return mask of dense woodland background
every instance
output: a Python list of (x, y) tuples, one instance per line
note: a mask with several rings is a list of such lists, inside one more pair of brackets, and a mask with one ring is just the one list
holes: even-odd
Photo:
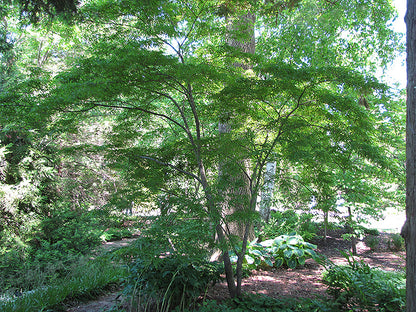
[[(242, 280), (250, 269), (303, 266), (309, 257), (328, 268), (327, 282), (336, 302), (307, 301), (310, 311), (334, 311), (358, 307), (372, 311), (398, 311), (404, 307), (402, 280), (393, 285), (376, 284), (395, 280), (346, 255), (351, 267), (333, 268), (316, 251), (315, 239), (326, 239), (329, 231), (340, 230), (355, 254), (357, 241), (369, 233), (377, 246), (376, 231), (367, 224), (384, 216), (387, 209), (405, 210), (405, 91), (387, 84), (379, 74), (404, 50), (404, 38), (391, 27), (397, 13), (389, 0), (340, 0), (230, 1), (218, 0), (160, 1), (106, 0), (72, 1), (11, 0), (0, 3), (0, 246), (0, 290), (4, 298), (0, 303), (6, 311), (55, 310), (66, 297), (89, 296), (111, 285), (122, 285), (131, 310), (145, 302), (145, 310), (189, 309), (209, 282), (225, 278), (229, 297), (243, 299)], [(91, 258), (91, 252), (104, 241), (136, 236), (132, 246)], [(351, 285), (339, 285), (348, 275), (369, 273), (361, 282), (370, 289), (361, 298), (373, 298), (368, 303), (358, 300)], [(371, 291), (392, 289), (390, 294), (370, 295)], [(204, 305), (207, 312), (218, 308), (212, 301)], [(70, 285), (63, 299), (62, 278)], [(391, 242), (402, 246), (398, 234)], [(387, 296), (392, 301), (379, 301)]]

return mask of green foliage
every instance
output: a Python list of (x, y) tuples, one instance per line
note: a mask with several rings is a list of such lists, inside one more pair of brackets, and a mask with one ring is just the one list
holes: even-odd
[(379, 236), (380, 234), (379, 230), (377, 229), (363, 227), (365, 228), (363, 230), (365, 234), (373, 236)]
[(102, 235), (108, 232), (117, 235), (131, 235), (130, 230), (123, 227), (123, 223), (120, 217), (115, 217), (104, 211), (73, 211), (64, 209), (60, 213), (57, 209), (52, 216), (31, 224), (27, 219), (25, 223), (26, 227), (19, 227), (20, 236), (9, 232), (6, 228), (2, 234), (11, 233), (1, 237), (0, 268), (2, 272), (0, 276), (0, 288), (4, 292), (12, 292), (16, 290), (28, 290), (45, 286), (65, 277), (73, 270), (74, 263), (77, 263), (79, 257), (88, 253), (102, 242)]
[(174, 205), (177, 211), (155, 218), (147, 228), (143, 228), (140, 236), (128, 247), (119, 249), (112, 253), (114, 259), (124, 261), (130, 269), (130, 274), (125, 283), (125, 292), (131, 299), (133, 305), (143, 306), (156, 308), (160, 311), (177, 306), (185, 307), (194, 302), (197, 297), (205, 290), (209, 282), (218, 281), (223, 268), (215, 263), (210, 263), (206, 261), (210, 248), (206, 248), (212, 240), (212, 231), (208, 222), (200, 222), (198, 218), (193, 217), (198, 209), (191, 212), (179, 202)]
[(100, 237), (101, 240), (106, 241), (111, 241), (120, 240), (123, 238), (129, 238), (133, 236), (132, 230), (131, 230), (127, 228), (110, 228), (106, 230), (105, 230), (101, 236)]
[(372, 252), (376, 251), (380, 248), (379, 247), (381, 241), (379, 237), (372, 235), (370, 235), (366, 237), (365, 240), (366, 245), (369, 247)]
[(170, 255), (161, 255), (160, 257), (149, 259), (137, 258), (130, 266), (130, 273), (124, 284), (125, 286), (124, 290), (127, 295), (131, 297), (135, 305), (149, 308), (153, 304), (157, 307), (157, 311), (167, 311), (178, 306), (183, 308), (195, 303), (196, 299), (206, 290), (209, 283), (214, 283), (220, 280), (223, 272), (222, 266), (218, 263), (192, 259), (186, 256)]
[(42, 220), (39, 226), (38, 235), (33, 239), (32, 244), (34, 249), (31, 257), (42, 262), (50, 262), (64, 258), (69, 254), (84, 254), (101, 243), (99, 232), (94, 228), (97, 226), (96, 220), (90, 220), (88, 213), (77, 211), (66, 210), (55, 214), (54, 216)]
[(300, 235), (293, 234), (295, 235), (283, 235), (279, 236), (274, 239), (270, 239), (262, 242), (259, 244), (264, 247), (273, 259), (273, 263), (274, 267), (278, 267), (284, 264), (293, 269), (298, 265), (304, 265), (307, 258), (311, 258), (315, 260), (319, 259), (318, 258), (318, 254), (314, 250), (318, 247), (310, 243), (304, 241)]
[(46, 215), (52, 202), (58, 197), (54, 186), (55, 174), (54, 164), (55, 154), (53, 148), (41, 141), (36, 131), (30, 131), (20, 126), (9, 124), (0, 129), (0, 217), (0, 231), (6, 227), (11, 231), (19, 231), (19, 229), (28, 215), (35, 220), (38, 215)]
[(258, 231), (257, 235), (263, 239), (267, 239), (294, 232), (303, 237), (307, 241), (309, 241), (316, 237), (318, 230), (318, 225), (312, 221), (314, 215), (309, 213), (298, 213), (294, 210), (290, 209), (282, 212), (278, 211), (272, 211), (271, 214), (270, 219), (268, 223), (263, 222), (259, 230)]
[[(380, 189), (385, 180), (370, 184), (392, 168), (385, 152), (394, 159), (394, 147), (382, 140), (382, 125), (392, 120), (378, 112), (390, 110), (384, 92), (387, 88), (371, 77), (375, 64), (385, 64), (399, 44), (398, 36), (388, 27), (394, 9), (383, 0), (362, 3), (358, 1), (321, 2), (314, 0), (292, 1), (286, 14), (270, 14), (280, 10), (269, 3), (264, 7), (257, 1), (227, 9), (227, 14), (245, 15), (248, 11), (256, 15), (256, 54), (250, 55), (230, 44), (232, 36), (248, 43), (248, 27), (230, 27), (234, 20), (219, 16), (218, 1), (125, 1), (102, 0), (86, 2), (80, 9), (80, 17), (71, 37), (68, 30), (51, 26), (53, 35), (45, 36), (46, 26), (15, 42), (32, 42), (22, 47), (17, 56), (4, 59), (20, 73), (19, 83), (14, 83), (12, 75), (5, 74), (6, 87), (0, 86), (1, 124), (24, 123), (29, 131), (46, 128), (39, 141), (58, 141), (64, 165), (51, 166), (52, 179), (24, 179), (22, 172), (37, 175), (41, 170), (29, 170), (37, 161), (21, 161), (5, 175), (11, 184), (0, 191), (0, 197), (24, 180), (24, 198), (15, 197), (12, 207), (23, 214), (48, 207), (54, 197), (41, 192), (54, 190), (46, 184), (59, 175), (61, 195), (57, 201), (71, 200), (74, 208), (78, 208), (84, 200), (100, 206), (109, 201), (109, 190), (121, 192), (115, 196), (128, 203), (146, 198), (151, 201), (165, 189), (184, 203), (171, 207), (175, 217), (157, 220), (149, 237), (161, 251), (187, 255), (206, 254), (212, 245), (213, 233), (222, 221), (252, 222), (251, 213), (237, 213), (225, 216), (224, 197), (237, 208), (241, 204), (253, 211), (265, 162), (275, 156), (290, 164), (289, 181), (296, 180), (312, 190), (308, 198), (303, 191), (302, 202), (310, 202), (310, 195), (317, 192), (330, 203), (341, 187), (349, 202), (368, 203), (371, 196), (360, 198), (358, 194), (374, 194), (373, 189)], [(40, 261), (59, 259), (67, 251), (72, 254), (82, 253), (91, 247), (81, 233), (96, 243), (98, 235), (70, 216), (59, 217), (53, 215), (61, 229), (55, 229), (46, 221), (42, 222), (41, 231), (52, 229), (52, 235), (41, 233), (33, 244), (32, 256)], [(77, 1), (46, 1), (30, 0), (24, 11), (31, 20), (36, 21), (40, 10), (75, 11)], [(109, 121), (108, 139), (90, 140), (86, 120)], [(70, 41), (76, 48), (57, 49), (35, 37)], [(226, 184), (218, 180), (218, 165), (222, 163), (234, 164)], [(274, 229), (268, 229), (271, 238), (296, 230), (308, 240), (315, 234), (314, 229), (291, 229), (283, 233), (273, 233)], [(14, 145), (6, 148), (18, 156), (31, 154), (14, 148), (28, 143), (15, 137)], [(249, 199), (229, 190), (243, 186), (250, 189)], [(301, 260), (302, 247), (289, 245), (283, 249), (287, 256), (295, 250)], [(229, 133), (218, 136), (218, 121), (228, 122)], [(235, 177), (247, 177), (251, 185), (237, 185)], [(4, 38), (19, 38), (23, 31), (8, 35)], [(70, 241), (69, 235), (79, 241)]]
[[(337, 311), (337, 307), (330, 301), (323, 299), (283, 298), (276, 299), (264, 295), (254, 294), (245, 294), (240, 298), (229, 300), (220, 304), (215, 301), (205, 301), (199, 306), (197, 311), (204, 312), (215, 312), (219, 311), (230, 312), (244, 312), (248, 311), (257, 312), (306, 312), (304, 311), (313, 312), (332, 312)], [(184, 310), (184, 312), (189, 312), (192, 310)]]
[(405, 277), (403, 273), (385, 271), (375, 268), (370, 267), (362, 261), (358, 261), (351, 255), (345, 254), (349, 264), (346, 266), (330, 266), (323, 276), (323, 281), (328, 287), (328, 293), (333, 297), (340, 308), (355, 310), (376, 311), (404, 311), (405, 303)]
[(394, 233), (388, 243), (390, 249), (396, 251), (400, 251), (404, 249), (405, 243), (404, 239), (400, 234), (396, 233)]
[(0, 310), (6, 312), (45, 311), (49, 309), (56, 311), (61, 309), (61, 305), (65, 300), (86, 299), (90, 299), (100, 294), (109, 286), (120, 283), (121, 279), (126, 276), (126, 270), (120, 266), (116, 265), (109, 258), (101, 258), (90, 261), (81, 258), (72, 268), (65, 278), (56, 280), (48, 284), (23, 293), (21, 296), (0, 301)]
[[(257, 243), (257, 239), (248, 244), (244, 260), (244, 262), (248, 268), (253, 269), (261, 267), (273, 267), (277, 268), (284, 265), (294, 270), (298, 265), (304, 266), (306, 259), (311, 258), (315, 260), (318, 260), (318, 255), (314, 250), (317, 246), (304, 241), (300, 235), (292, 234), (294, 235), (282, 235), (275, 238)], [(237, 257), (235, 254), (231, 257), (232, 262), (237, 262)]]

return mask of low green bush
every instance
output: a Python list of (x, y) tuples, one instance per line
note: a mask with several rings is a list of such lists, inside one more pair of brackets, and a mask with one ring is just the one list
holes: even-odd
[(132, 298), (132, 305), (148, 309), (159, 311), (166, 311), (179, 306), (183, 309), (195, 303), (196, 299), (206, 290), (209, 283), (214, 283), (220, 280), (223, 272), (223, 267), (218, 263), (192, 259), (186, 256), (172, 255), (165, 255), (167, 256), (150, 259), (137, 258), (130, 267), (130, 273), (125, 282), (124, 290), (127, 295)]
[(312, 221), (314, 215), (309, 213), (298, 213), (294, 210), (290, 209), (283, 212), (277, 211), (272, 211), (269, 222), (267, 223), (262, 222), (256, 234), (257, 236), (262, 238), (263, 240), (272, 238), (289, 233), (295, 232), (302, 236), (305, 240), (310, 241), (316, 237), (319, 229), (318, 224)]
[(400, 251), (404, 249), (404, 240), (402, 236), (400, 234), (396, 233), (392, 235), (391, 238), (388, 243), (389, 243), (389, 248), (394, 251)]
[(57, 252), (50, 256), (60, 259), (59, 251), (64, 255), (68, 253), (84, 254), (101, 243), (100, 232), (96, 231), (98, 220), (90, 219), (87, 213), (70, 210), (66, 210), (55, 214), (54, 216), (42, 220), (39, 226), (38, 233), (32, 241), (32, 244), (34, 251), (33, 257), (43, 257), (37, 254), (38, 250), (53, 250)]
[(107, 242), (110, 241), (120, 240), (123, 238), (131, 238), (133, 235), (133, 231), (127, 228), (110, 228), (108, 229), (107, 229), (101, 234), (100, 239)]
[(363, 230), (364, 233), (368, 235), (377, 236), (381, 235), (380, 234), (379, 230), (377, 229), (371, 228), (367, 228), (362, 226)]
[[(307, 242), (305, 242), (301, 236), (294, 233), (291, 235), (283, 235), (258, 243), (256, 239), (248, 244), (245, 256), (244, 263), (249, 269), (253, 269), (268, 266), (277, 268), (284, 265), (292, 269), (296, 268), (299, 265), (304, 265), (307, 258), (311, 258), (315, 260), (318, 259), (318, 255), (315, 251), (317, 246)], [(231, 257), (231, 261), (235, 263), (237, 262), (237, 257), (234, 252)]]
[(345, 254), (349, 264), (345, 266), (331, 265), (323, 275), (323, 281), (328, 287), (328, 293), (333, 297), (340, 308), (350, 311), (388, 311), (395, 312), (404, 311), (405, 307), (405, 277), (403, 273), (393, 272), (388, 272), (375, 268), (370, 267), (362, 261), (358, 261), (351, 255)]
[(380, 243), (381, 242), (379, 237), (377, 236), (370, 235), (366, 237), (365, 240), (366, 245), (369, 247), (372, 252), (377, 251), (379, 249)]

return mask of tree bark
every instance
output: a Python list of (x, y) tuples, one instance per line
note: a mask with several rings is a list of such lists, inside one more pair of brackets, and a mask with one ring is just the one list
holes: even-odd
[[(219, 166), (219, 176), (221, 185), (224, 187), (222, 194), (223, 198), (222, 208), (223, 214), (225, 218), (237, 211), (243, 211), (249, 208), (251, 194), (250, 193), (250, 182), (246, 174), (249, 170), (244, 159), (241, 159), (238, 164), (234, 164), (227, 161), (222, 161)], [(255, 15), (250, 13), (239, 16), (227, 17), (228, 31), (227, 44), (234, 48), (241, 50), (241, 52), (254, 54), (255, 50), (255, 35), (254, 31)], [(227, 231), (230, 236), (236, 236), (243, 240), (246, 228), (245, 222), (229, 222), (227, 226)], [(226, 136), (232, 132), (232, 118), (229, 117), (229, 113), (225, 112), (223, 117), (219, 124), (218, 130), (220, 135)], [(234, 66), (246, 69), (251, 68), (250, 64), (235, 63)], [(250, 233), (248, 239), (254, 239), (254, 231), (251, 226), (249, 229)]]
[(407, 115), (406, 130), (406, 221), (406, 231), (402, 231), (405, 236), (406, 246), (406, 312), (412, 312), (416, 311), (416, 191), (416, 169), (415, 163), (416, 161), (416, 105), (416, 16), (416, 2), (413, 0), (407, 0), (407, 11), (405, 19), (407, 28), (406, 34), (407, 36)]
[(357, 249), (356, 247), (357, 243), (357, 239), (355, 235), (355, 233), (352, 215), (352, 210), (350, 206), (348, 206), (348, 218), (347, 227), (348, 231), (351, 235), (351, 248), (353, 255), (357, 255)]
[[(220, 183), (223, 187), (222, 194), (223, 199), (222, 206), (222, 214), (225, 219), (237, 211), (244, 211), (251, 208), (251, 199), (250, 182), (247, 176), (249, 171), (245, 159), (240, 159), (237, 163), (231, 163), (227, 159), (219, 163), (219, 177)], [(223, 250), (222, 253), (223, 260), (226, 270), (226, 276), (229, 293), (232, 298), (241, 296), (242, 268), (242, 263), (248, 239), (254, 237), (253, 225), (245, 220), (226, 222), (224, 226), (229, 239), (235, 236), (240, 238), (243, 242), (241, 251), (238, 255), (237, 267), (236, 271), (237, 279), (237, 285), (235, 282), (228, 252)], [(227, 18), (228, 26), (228, 33), (227, 42), (230, 46), (241, 50), (241, 52), (254, 54), (255, 48), (255, 35), (254, 31), (255, 15), (251, 13), (234, 16)], [(230, 134), (232, 130), (232, 120), (229, 113), (225, 112), (220, 121), (218, 129), (220, 135), (226, 136)], [(236, 63), (234, 66), (246, 69), (250, 68), (251, 64)], [(224, 237), (220, 237), (223, 233), (220, 225), (217, 229), (217, 234), (220, 241), (224, 241)]]

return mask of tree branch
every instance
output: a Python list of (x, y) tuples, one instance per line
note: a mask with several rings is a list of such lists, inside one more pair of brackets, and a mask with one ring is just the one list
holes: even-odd
[(202, 183), (201, 179), (196, 175), (192, 173), (182, 169), (178, 167), (168, 163), (152, 157), (148, 156), (138, 156), (139, 158), (153, 161), (154, 162), (163, 166), (169, 167), (180, 172), (193, 178), (199, 182), (200, 183)]

